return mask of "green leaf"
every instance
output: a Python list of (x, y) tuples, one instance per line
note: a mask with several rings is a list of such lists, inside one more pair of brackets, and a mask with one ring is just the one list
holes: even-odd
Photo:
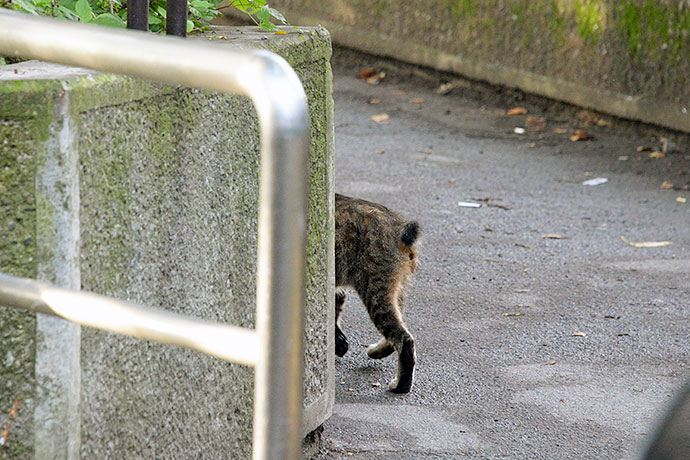
[(285, 17), (278, 11), (274, 9), (269, 7), (268, 10), (271, 16), (275, 18), (284, 24), (287, 24), (287, 21)]
[(166, 9), (161, 6), (158, 6), (157, 11), (158, 13), (162, 18), (167, 19), (167, 13)]
[(264, 6), (254, 11), (256, 15), (260, 22), (269, 22), (271, 16), (269, 10), (267, 6)]
[(187, 20), (187, 33), (191, 33), (194, 28), (194, 24), (192, 20)]
[(93, 12), (87, 0), (80, 0), (75, 4), (75, 9), (76, 13), (81, 21), (87, 23), (92, 21), (93, 16)]
[(100, 25), (122, 28), (126, 27), (126, 24), (117, 16), (113, 14), (109, 13), (104, 13), (99, 15), (95, 18), (94, 22)]
[(248, 14), (252, 14), (255, 10), (260, 8), (266, 4), (265, 0), (232, 0), (231, 2), (233, 6), (239, 10)]
[(153, 14), (149, 14), (149, 22), (148, 20), (149, 25), (154, 25), (161, 24), (162, 22), (162, 21), (157, 15)]
[(35, 7), (33, 2), (26, 0), (13, 0), (13, 4), (18, 10), (30, 13), (34, 15), (38, 15), (38, 12)]
[(59, 5), (56, 11), (56, 17), (60, 18), (69, 19), (67, 20), (77, 21), (78, 17), (73, 8), (72, 9), (64, 5)]
[(209, 9), (213, 6), (210, 2), (203, 0), (193, 0), (188, 4), (192, 7), (199, 9)]
[(277, 31), (278, 29), (278, 27), (276, 25), (269, 21), (261, 21), (259, 25), (259, 26), (265, 30), (270, 31)]

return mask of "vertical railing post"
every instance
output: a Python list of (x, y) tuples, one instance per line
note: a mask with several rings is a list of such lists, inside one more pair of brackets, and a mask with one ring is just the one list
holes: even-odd
[(188, 7), (187, 0), (167, 0), (166, 25), (166, 34), (185, 37), (187, 32), (187, 19), (188, 15), (187, 8)]
[(137, 30), (148, 31), (149, 5), (149, 0), (128, 0), (127, 5), (127, 28)]

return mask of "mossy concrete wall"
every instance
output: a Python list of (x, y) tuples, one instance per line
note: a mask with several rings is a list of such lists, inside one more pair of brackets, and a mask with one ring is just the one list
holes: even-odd
[[(254, 326), (259, 154), (259, 136), (254, 108), (247, 99), (30, 61), (0, 68), (0, 272), (30, 277), (152, 306), (250, 328)], [(253, 392), (253, 370), (192, 352), (71, 325), (66, 322), (0, 308), (0, 421), (4, 421), (16, 399), (21, 405), (4, 447), (0, 447), (0, 459), (250, 459)], [(294, 67), (307, 92), (311, 122), (310, 199), (307, 258), (305, 435), (319, 426), (331, 413), (333, 402), (333, 310), (333, 112), (330, 64), (330, 38), (324, 29), (287, 30), (287, 35), (269, 35), (252, 27), (215, 29), (209, 36), (220, 46), (269, 49), (283, 56)]]
[(640, 120), (690, 132), (690, 86), (686, 83), (690, 70), (690, 4), (684, 0), (417, 0), (413, 1), (311, 0), (277, 0), (271, 3), (295, 23), (322, 24), (332, 33), (334, 42), (369, 52), (461, 74), (471, 78), (512, 87), (627, 118)]

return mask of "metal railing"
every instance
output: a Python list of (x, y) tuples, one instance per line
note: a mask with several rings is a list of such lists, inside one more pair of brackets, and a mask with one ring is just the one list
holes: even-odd
[[(188, 4), (187, 0), (166, 0), (166, 34), (185, 37), (187, 32)], [(148, 31), (149, 27), (149, 0), (128, 0), (127, 5), (127, 28), (137, 30)]]
[(253, 456), (255, 460), (292, 460), (300, 456), (303, 371), (303, 312), (307, 208), (309, 124), (305, 93), (295, 73), (282, 58), (265, 51), (232, 51), (204, 42), (53, 20), (0, 9), (0, 53), (131, 75), (165, 82), (247, 96), (252, 100), (258, 115), (261, 135), (261, 163), (259, 201), (256, 328), (251, 330), (207, 322), (87, 293), (57, 288), (32, 280), (0, 275), (0, 304), (61, 317), (77, 323), (138, 337), (190, 348), (228, 360), (255, 366)]

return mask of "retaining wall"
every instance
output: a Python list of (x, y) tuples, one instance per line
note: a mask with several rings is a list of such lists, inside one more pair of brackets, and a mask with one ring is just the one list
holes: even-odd
[[(0, 68), (0, 272), (32, 278), (248, 328), (254, 327), (259, 153), (259, 138), (255, 112), (248, 99), (31, 61)], [(189, 351), (72, 325), (62, 320), (0, 308), (0, 424), (9, 419), (9, 434), (0, 450), (0, 459), (250, 459), (254, 371)], [(330, 37), (324, 29), (287, 30), (287, 35), (272, 35), (251, 27), (215, 29), (209, 36), (220, 46), (269, 49), (283, 56), (297, 72), (307, 92), (311, 122), (310, 199), (307, 258), (305, 436), (331, 415), (333, 400), (333, 338), (333, 118)], [(16, 400), (21, 405), (14, 418), (8, 413)]]
[(284, 13), (290, 21), (302, 24), (322, 24), (331, 32), (334, 42), (365, 51), (464, 75), (470, 78), (511, 87), (619, 116), (690, 132), (690, 86), (686, 83), (690, 70), (690, 4), (685, 0), (393, 0), (275, 0), (270, 4)]

